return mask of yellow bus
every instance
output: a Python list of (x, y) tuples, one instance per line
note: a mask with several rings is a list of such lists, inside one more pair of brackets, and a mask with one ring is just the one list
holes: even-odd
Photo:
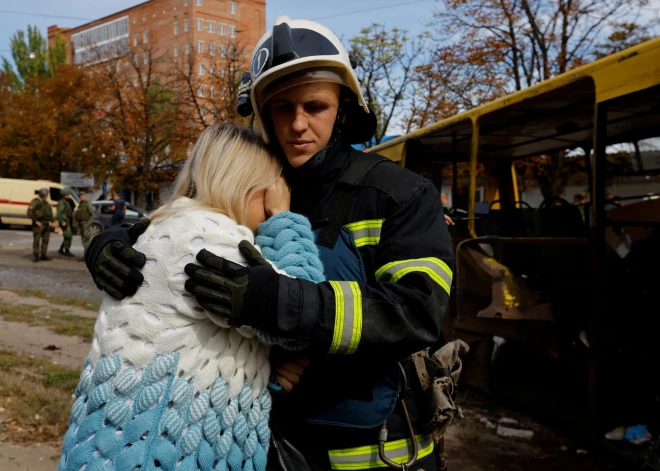
[[(451, 167), (450, 184), (453, 207), (464, 203), (467, 215), (450, 231), (457, 252), (452, 300), (445, 325), (447, 336), (466, 338), (473, 348), (462, 377), (467, 383), (528, 402), (554, 418), (569, 419), (572, 425), (587, 424), (589, 433), (659, 417), (651, 364), (660, 359), (652, 326), (658, 309), (660, 278), (656, 272), (659, 261), (660, 198), (644, 193), (617, 200), (606, 200), (606, 188), (615, 176), (607, 162), (612, 153), (626, 154), (633, 163), (626, 175), (629, 180), (658, 181), (660, 165), (660, 37), (586, 65), (546, 81), (369, 149), (439, 181), (443, 168)], [(550, 198), (535, 208), (521, 200), (521, 178), (515, 163), (531, 157), (561, 154), (582, 160), (590, 201), (580, 207), (558, 197)], [(459, 168), (469, 168), (467, 184), (460, 186)], [(645, 159), (657, 165), (637, 165)], [(621, 380), (625, 389), (613, 384)]]

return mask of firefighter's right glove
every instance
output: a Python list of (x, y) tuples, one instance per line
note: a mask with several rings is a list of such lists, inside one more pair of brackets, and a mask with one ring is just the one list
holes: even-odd
[(261, 328), (273, 334), (277, 333), (277, 321), (273, 313), (277, 305), (277, 292), (279, 276), (263, 258), (259, 252), (246, 242), (242, 242), (240, 248), (250, 266), (244, 267), (216, 255), (203, 248), (197, 255), (197, 260), (201, 265), (190, 263), (185, 266), (185, 273), (191, 278), (185, 282), (185, 289), (195, 296), (200, 306), (215, 315), (227, 319), (230, 324), (236, 326), (247, 325)]
[(140, 273), (139, 269), (143, 268), (146, 262), (146, 258), (144, 254), (132, 248), (137, 239), (149, 226), (150, 220), (146, 218), (127, 229), (105, 231), (93, 239), (86, 255), (86, 263), (98, 288), (104, 291), (113, 297), (120, 300), (127, 296), (133, 296), (144, 280), (144, 276)]

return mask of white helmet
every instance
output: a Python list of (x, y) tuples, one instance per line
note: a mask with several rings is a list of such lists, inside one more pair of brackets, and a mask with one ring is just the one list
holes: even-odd
[[(267, 101), (276, 94), (290, 87), (311, 82), (333, 82), (341, 84), (353, 92), (358, 102), (350, 104), (350, 110), (343, 109), (347, 114), (343, 135), (349, 143), (365, 142), (371, 138), (375, 130), (376, 124), (375, 116), (366, 103), (348, 53), (336, 35), (323, 25), (307, 20), (292, 20), (285, 16), (276, 19), (274, 27), (259, 40), (252, 55), (251, 70), (252, 85), (250, 95), (253, 111), (267, 143), (271, 140), (269, 125), (264, 119), (262, 112)], [(349, 119), (360, 110), (359, 115)], [(363, 111), (367, 116), (361, 115)]]

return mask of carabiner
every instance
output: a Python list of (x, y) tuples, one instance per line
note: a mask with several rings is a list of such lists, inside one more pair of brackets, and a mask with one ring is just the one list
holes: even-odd
[(378, 450), (380, 459), (388, 466), (392, 468), (405, 471), (416, 463), (418, 456), (418, 445), (412, 424), (403, 397), (405, 396), (407, 389), (407, 378), (403, 367), (400, 362), (398, 364), (404, 379), (403, 395), (399, 397), (399, 404), (402, 408), (405, 420), (408, 428), (412, 449), (411, 458), (405, 463), (399, 464), (394, 462), (385, 455), (385, 444), (388, 436), (387, 421), (382, 424), (379, 434), (379, 443)]

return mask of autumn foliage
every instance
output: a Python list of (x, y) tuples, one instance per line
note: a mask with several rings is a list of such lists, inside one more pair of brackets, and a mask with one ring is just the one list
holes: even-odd
[[(6, 61), (0, 77), (0, 177), (59, 180), (61, 172), (80, 172), (96, 177), (96, 181), (111, 183), (115, 189), (128, 189), (134, 192), (134, 204), (147, 207), (147, 194), (158, 191), (159, 185), (173, 181), (200, 131), (213, 122), (238, 119), (234, 112), (239, 73), (246, 61), (243, 51), (238, 44), (231, 42), (223, 50), (229, 52), (220, 56), (203, 76), (199, 74), (194, 53), (186, 57), (187, 64), (177, 62), (170, 51), (161, 50), (154, 44), (147, 44), (122, 51), (98, 51), (98, 57), (91, 56), (91, 65), (83, 66), (52, 62), (50, 58), (57, 57), (31, 28), (28, 37), (18, 33), (12, 46), (16, 49), (14, 56), (15, 70)], [(25, 53), (36, 44), (42, 44), (38, 58)]]

